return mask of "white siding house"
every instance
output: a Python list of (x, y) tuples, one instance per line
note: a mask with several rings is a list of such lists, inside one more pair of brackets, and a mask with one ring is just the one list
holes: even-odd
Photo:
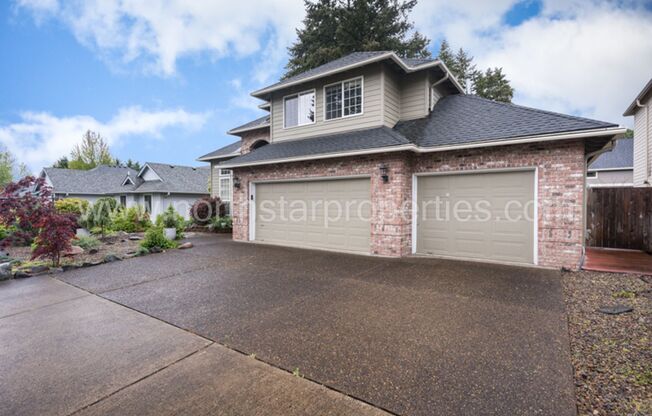
[(634, 154), (633, 165), (633, 183), (635, 187), (651, 186), (652, 178), (652, 117), (650, 108), (652, 105), (652, 81), (651, 79), (636, 98), (625, 111), (624, 116), (634, 116), (634, 137), (633, 150)]

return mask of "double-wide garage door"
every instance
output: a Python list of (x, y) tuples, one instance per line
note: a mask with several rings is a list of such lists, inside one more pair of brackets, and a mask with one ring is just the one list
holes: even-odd
[(260, 242), (310, 248), (321, 248), (342, 251), (369, 253), (371, 232), (370, 225), (371, 208), (370, 197), (370, 178), (356, 178), (352, 179), (265, 183), (256, 184), (255, 199), (256, 212), (255, 229), (255, 240)]
[[(416, 253), (420, 254), (534, 264), (534, 171), (515, 172), (459, 174), (428, 176), (418, 176), (416, 186), (417, 197), (416, 238)], [(371, 211), (370, 178), (264, 183), (255, 184), (255, 241), (283, 245), (364, 253), (370, 253), (371, 230), (370, 223)]]
[(418, 199), (416, 252), (422, 254), (523, 263), (534, 263), (534, 171), (520, 171), (516, 172), (422, 176), (417, 178), (417, 189)]

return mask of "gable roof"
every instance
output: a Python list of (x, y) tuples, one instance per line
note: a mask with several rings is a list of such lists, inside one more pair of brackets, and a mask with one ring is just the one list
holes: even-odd
[[(163, 180), (146, 182), (139, 177), (139, 172), (129, 168), (122, 167), (100, 166), (87, 171), (80, 170), (53, 168), (44, 168), (43, 172), (49, 179), (56, 194), (110, 195), (133, 193), (149, 193), (162, 192), (194, 194), (208, 194), (208, 182), (210, 171), (210, 167), (193, 167), (154, 163), (145, 163)], [(127, 175), (133, 180), (134, 184), (121, 185), (126, 181)]]
[(589, 171), (606, 170), (614, 170), (621, 169), (625, 170), (629, 169), (633, 169), (633, 138), (623, 138), (615, 142), (615, 146), (611, 151), (601, 154), (589, 167)]
[[(402, 58), (392, 51), (369, 51), (365, 52), (354, 52), (343, 57), (334, 60), (309, 70), (285, 79), (254, 92), (250, 95), (260, 98), (273, 91), (274, 91), (330, 75), (384, 60), (392, 60), (406, 72), (410, 72), (440, 65), (445, 68), (445, 65), (440, 61), (436, 59), (424, 58)], [(450, 81), (460, 93), (465, 91), (451, 73)], [(447, 67), (444, 71), (448, 71)]]
[(227, 132), (229, 134), (235, 135), (239, 133), (250, 131), (262, 128), (269, 127), (270, 125), (270, 116), (269, 114), (239, 126), (232, 129)]
[(650, 80), (624, 112), (622, 116), (633, 116), (638, 108), (637, 101), (643, 100), (648, 93), (652, 91), (652, 78)]
[(139, 193), (154, 192), (163, 192), (193, 194), (203, 194), (208, 193), (208, 182), (210, 171), (210, 167), (206, 166), (200, 167), (193, 167), (147, 162), (143, 168), (148, 167), (154, 171), (162, 180), (144, 181), (134, 190)]
[(132, 185), (121, 186), (128, 174), (133, 178), (137, 177), (138, 172), (132, 169), (123, 167), (114, 167), (102, 165), (87, 171), (81, 170), (54, 168), (44, 168), (43, 170), (52, 184), (55, 193), (76, 194), (101, 195), (112, 193), (130, 192), (136, 188)]
[(220, 164), (226, 167), (231, 167), (311, 159), (388, 151), (413, 151), (418, 152), (448, 150), (452, 148), (477, 147), (513, 143), (551, 140), (563, 134), (576, 137), (611, 136), (624, 132), (616, 124), (550, 112), (516, 105), (501, 103), (469, 95), (451, 95), (440, 99), (429, 116), (423, 119), (401, 122), (392, 129), (384, 127), (361, 130), (319, 137), (273, 143)]
[(200, 161), (205, 161), (225, 159), (235, 157), (240, 155), (241, 145), (241, 139), (235, 142), (199, 157), (197, 160)]

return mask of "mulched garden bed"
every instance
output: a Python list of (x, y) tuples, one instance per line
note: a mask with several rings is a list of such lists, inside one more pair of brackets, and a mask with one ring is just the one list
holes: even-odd
[[(578, 411), (579, 415), (652, 415), (652, 277), (582, 271), (563, 273), (563, 283), (570, 335), (572, 359), (574, 368)], [(600, 307), (618, 305), (632, 307), (634, 311), (616, 315), (608, 315), (597, 311)]]

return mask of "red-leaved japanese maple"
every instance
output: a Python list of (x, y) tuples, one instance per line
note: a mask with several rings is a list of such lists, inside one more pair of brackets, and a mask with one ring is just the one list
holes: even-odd
[(71, 241), (75, 235), (76, 221), (74, 216), (70, 214), (60, 214), (53, 211), (40, 218), (35, 225), (39, 228), (39, 232), (35, 240), (35, 247), (32, 253), (32, 259), (39, 258), (50, 259), (55, 267), (59, 265), (62, 254), (71, 249)]
[(0, 193), (0, 222), (8, 227), (16, 228), (9, 236), (0, 241), (0, 247), (5, 247), (11, 245), (30, 244), (39, 232), (38, 224), (42, 219), (55, 212), (50, 189), (43, 179), (31, 177), (24, 178), (17, 182), (8, 184)]

